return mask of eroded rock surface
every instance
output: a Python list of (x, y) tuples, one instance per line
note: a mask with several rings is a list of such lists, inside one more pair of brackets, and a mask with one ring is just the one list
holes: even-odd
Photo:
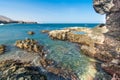
[(41, 73), (39, 71), (36, 67), (31, 66), (30, 63), (26, 63), (26, 62), (23, 63), (19, 61), (9, 60), (4, 61), (0, 62), (0, 80), (47, 80), (47, 77)]
[[(51, 74), (56, 75), (55, 78), (59, 78), (61, 77), (64, 79), (62, 80), (67, 80), (71, 79), (69, 80), (75, 79), (73, 80), (78, 80), (78, 78), (75, 73), (74, 74), (72, 70), (69, 70), (60, 66), (58, 62), (57, 64), (55, 61), (47, 59), (45, 55), (45, 53), (43, 49), (43, 46), (39, 45), (38, 42), (32, 39), (26, 39), (24, 40), (20, 40), (16, 41), (16, 45), (15, 43), (16, 47), (17, 47), (21, 49), (28, 50), (26, 51), (32, 52), (39, 53), (38, 56), (30, 63), (34, 66), (37, 66), (39, 68), (39, 69), (38, 68), (38, 72), (39, 70), (40, 69), (41, 70), (45, 71), (45, 74), (48, 74), (53, 73)], [(40, 80), (37, 78), (36, 78), (36, 79)]]
[[(117, 59), (120, 60), (120, 49), (119, 51), (120, 47), (120, 0), (94, 0), (94, 8), (96, 12), (102, 14), (106, 14), (106, 26), (109, 30), (105, 35), (105, 40), (104, 45), (97, 45), (98, 48), (99, 46), (99, 50), (102, 51), (108, 52), (110, 54), (114, 55), (114, 59), (112, 59), (112, 61)], [(120, 78), (120, 64), (112, 64), (112, 62), (110, 61), (107, 63), (103, 63), (106, 65), (102, 66), (106, 72), (107, 72), (112, 75), (116, 75), (118, 76), (116, 77)], [(115, 79), (115, 76), (113, 78), (116, 80), (118, 79)], [(98, 52), (101, 53), (103, 52)]]
[[(117, 59), (115, 58), (119, 57), (119, 43), (120, 45), (119, 41), (118, 41), (112, 37), (104, 35), (105, 34), (109, 31), (105, 25), (99, 25), (96, 27), (91, 29), (89, 28), (79, 28), (77, 27), (76, 29), (76, 27), (64, 29), (62, 30), (54, 30), (49, 32), (49, 35), (52, 39), (65, 40), (72, 42), (74, 42), (80, 44), (80, 48), (83, 53), (88, 56), (96, 59), (101, 61), (105, 64), (110, 62), (114, 59)], [(105, 70), (107, 70), (106, 68), (109, 68), (108, 70), (112, 69), (114, 71), (115, 71), (112, 67), (111, 69), (109, 66), (107, 67), (101, 67)], [(116, 64), (117, 67), (120, 67), (118, 66), (120, 65)], [(119, 75), (119, 73), (116, 74)], [(83, 33), (84, 31), (84, 35)]]
[(16, 41), (15, 46), (21, 49), (23, 49), (30, 52), (40, 53), (41, 55), (41, 56), (45, 54), (43, 50), (43, 46), (39, 44), (36, 40), (32, 39), (27, 39), (23, 40), (20, 40)]
[(94, 0), (94, 9), (95, 9), (97, 13), (104, 14), (106, 14), (106, 24), (109, 30), (109, 33), (106, 34), (108, 35), (115, 38), (120, 40), (119, 38), (120, 36), (120, 0)]
[[(105, 61), (105, 62), (108, 61), (112, 60), (113, 56), (113, 55), (106, 51), (98, 48), (101, 48), (97, 46), (99, 45), (102, 46), (103, 46), (106, 38), (105, 39), (104, 33), (108, 32), (108, 30), (105, 25), (98, 25), (98, 26), (92, 29), (88, 28), (81, 28), (77, 27), (73, 28), (75, 27), (71, 28), (67, 28), (63, 30), (57, 30), (51, 31), (49, 32), (49, 36), (53, 39), (66, 40), (68, 41), (77, 43), (81, 45), (81, 47), (80, 47), (83, 53), (90, 57), (98, 59), (98, 60)], [(79, 33), (81, 34), (78, 33), (81, 32), (83, 33), (84, 31), (84, 34)], [(108, 48), (107, 50), (109, 50)]]

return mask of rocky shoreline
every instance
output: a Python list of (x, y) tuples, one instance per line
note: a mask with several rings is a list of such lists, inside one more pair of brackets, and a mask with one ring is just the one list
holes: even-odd
[(20, 60), (14, 60), (14, 59), (2, 61), (0, 63), (0, 80), (11, 80), (15, 79), (16, 80), (16, 79), (25, 80), (23, 79), (30, 80), (48, 80), (49, 77), (54, 75), (53, 79), (54, 78), (58, 79), (60, 78), (64, 80), (79, 80), (79, 79), (76, 75), (72, 70), (67, 70), (69, 69), (64, 68), (56, 62), (52, 60), (46, 58), (47, 53), (44, 50), (42, 45), (38, 44), (38, 42), (36, 40), (32, 39), (27, 39), (23, 40), (19, 40), (15, 42), (15, 46), (20, 49), (22, 49), (29, 52), (28, 54), (32, 54), (36, 53), (37, 55), (36, 59), (35, 59), (32, 61), (27, 62), (23, 62)]
[[(48, 33), (49, 35), (52, 39), (65, 40), (72, 42), (74, 42), (80, 44), (80, 48), (85, 55), (89, 56), (98, 60), (102, 61), (101, 67), (112, 76), (114, 77), (112, 78), (116, 80), (119, 79), (120, 79), (120, 37), (120, 24), (119, 19), (120, 21), (120, 14), (119, 16), (120, 10), (120, 4), (119, 6), (120, 1), (118, 0), (94, 0), (94, 5), (93, 5), (96, 12), (102, 14), (106, 14), (106, 22), (105, 26), (101, 25), (98, 27), (92, 29), (80, 28), (70, 28), (62, 30), (55, 30)], [(77, 34), (75, 33), (73, 33), (73, 31), (77, 32)], [(78, 34), (78, 32), (81, 33), (83, 34)], [(84, 31), (84, 35), (83, 33)], [(105, 29), (102, 29), (103, 28)], [(115, 77), (116, 75), (116, 78)]]
[[(120, 52), (116, 49), (118, 48), (120, 44), (119, 41), (116, 41), (111, 38), (106, 37), (104, 34), (106, 34), (108, 31), (107, 27), (104, 25), (99, 25), (96, 27), (91, 29), (89, 28), (83, 28), (77, 27), (69, 28), (61, 30), (55, 30), (51, 31), (48, 33), (51, 39), (57, 40), (61, 40), (73, 42), (78, 43), (80, 46), (80, 50), (81, 48), (82, 53), (88, 56), (97, 60), (100, 60), (101, 62), (101, 66), (102, 64), (101, 68), (102, 68), (107, 72), (113, 76), (113, 74), (116, 74), (118, 77), (120, 74), (120, 69), (119, 65), (120, 61), (119, 62), (120, 57), (119, 59), (119, 54), (116, 54)], [(114, 45), (109, 44), (110, 40), (113, 44)], [(113, 49), (115, 53), (114, 54), (110, 52), (113, 52)]]
[[(120, 78), (120, 21), (119, 23), (120, 17), (120, 0), (94, 0), (94, 5), (93, 5), (96, 12), (102, 14), (106, 14), (106, 24), (101, 24), (94, 28), (76, 27), (66, 28), (62, 30), (55, 30), (51, 31), (45, 30), (41, 32), (44, 33), (48, 33), (49, 37), (54, 40), (70, 41), (71, 42), (79, 44), (81, 52), (87, 56), (88, 56), (96, 60), (94, 63), (95, 66), (89, 67), (92, 68), (94, 71), (94, 73), (98, 71), (95, 70), (99, 70), (99, 66), (101, 70), (102, 67), (102, 71), (106, 72), (109, 76), (108, 75), (106, 79), (111, 80), (119, 80)], [(15, 46), (19, 49), (24, 50), (28, 52), (28, 54), (37, 54), (37, 56), (33, 61), (23, 62), (20, 60), (14, 60), (14, 59), (2, 61), (0, 63), (0, 80), (44, 80), (48, 80), (49, 77), (54, 76), (53, 79), (72, 80), (80, 80), (76, 74), (70, 69), (65, 68), (60, 65), (60, 64), (53, 60), (47, 59), (46, 57), (47, 53), (44, 49), (44, 47), (35, 40), (33, 39), (26, 39), (24, 40), (20, 40), (16, 41), (14, 46)], [(5, 18), (5, 20), (1, 20), (0, 23), (5, 23), (3, 24), (12, 23), (25, 23), (21, 21), (16, 22), (8, 18)], [(0, 53), (1, 55), (6, 52), (7, 48), (8, 47), (4, 45), (0, 45)], [(91, 76), (88, 75), (89, 80), (99, 80), (99, 78), (98, 78)], [(33, 32), (28, 32), (29, 35), (33, 35), (35, 33)]]

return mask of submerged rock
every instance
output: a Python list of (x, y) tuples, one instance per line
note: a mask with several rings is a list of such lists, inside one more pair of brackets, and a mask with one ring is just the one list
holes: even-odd
[(28, 34), (31, 35), (36, 34), (32, 31), (29, 31)]
[(4, 45), (0, 45), (0, 54), (3, 54), (6, 50), (6, 46)]

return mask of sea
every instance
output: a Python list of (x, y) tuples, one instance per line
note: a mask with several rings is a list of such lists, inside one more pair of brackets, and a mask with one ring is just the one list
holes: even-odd
[[(99, 24), (97, 23), (91, 23), (73, 24), (60, 24), (54, 23), (56, 24), (10, 24), (0, 25), (0, 44), (3, 44), (7, 46), (8, 48), (6, 52), (4, 54), (0, 55), (0, 61), (10, 59), (19, 59), (25, 61), (33, 60), (36, 59), (36, 55), (30, 54), (30, 53), (15, 47), (15, 45), (14, 45), (17, 40), (23, 40), (27, 38), (29, 38), (37, 40), (40, 44), (44, 46), (45, 49), (48, 53), (47, 58), (54, 60), (59, 63), (64, 67), (68, 69), (72, 69), (78, 76), (83, 77), (81, 80), (90, 80), (85, 78), (87, 77), (83, 75), (85, 75), (91, 74), (89, 75), (94, 76), (96, 75), (91, 73), (93, 72), (90, 70), (88, 70), (88, 66), (91, 65), (91, 61), (90, 58), (81, 53), (80, 48), (76, 43), (72, 43), (67, 41), (53, 40), (45, 33), (41, 33), (42, 30), (59, 30), (64, 28), (73, 27), (84, 27), (93, 28), (97, 26)], [(36, 33), (33, 35), (28, 35), (27, 33), (28, 31), (32, 31)], [(102, 80), (101, 78), (100, 80)]]

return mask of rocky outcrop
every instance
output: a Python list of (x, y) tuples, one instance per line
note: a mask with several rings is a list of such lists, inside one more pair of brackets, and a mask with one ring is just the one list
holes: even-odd
[(46, 75), (43, 74), (38, 71), (40, 70), (36, 68), (38, 67), (33, 67), (30, 63), (26, 62), (24, 62), (24, 63), (18, 60), (18, 61), (11, 60), (8, 60), (0, 62), (0, 80), (47, 80), (47, 79)]
[(54, 64), (55, 62), (51, 60), (48, 60), (44, 58), (44, 60), (41, 56), (37, 61), (37, 65), (34, 64), (30, 62), (22, 62), (19, 60), (8, 60), (0, 62), (0, 80), (49, 80), (47, 79), (51, 78), (51, 80), (57, 79), (68, 80), (79, 80), (74, 73), (71, 72), (73, 71), (70, 71)]
[(94, 9), (95, 9), (97, 13), (104, 14), (106, 14), (106, 26), (107, 26), (109, 30), (110, 31), (106, 34), (119, 40), (120, 40), (119, 38), (120, 32), (120, 14), (119, 16), (120, 12), (120, 7), (119, 3), (120, 5), (120, 0), (94, 0)]
[(0, 54), (3, 54), (6, 50), (6, 46), (4, 45), (0, 45)]
[(36, 24), (37, 22), (24, 21), (19, 21), (13, 20), (5, 16), (0, 15), (0, 24), (4, 24), (15, 23), (19, 23), (32, 24)]
[[(115, 39), (108, 36), (104, 35), (105, 34), (109, 31), (105, 25), (99, 25), (96, 27), (91, 29), (89, 28), (77, 28), (79, 27), (68, 28), (61, 30), (54, 30), (49, 32), (49, 35), (52, 39), (65, 40), (72, 42), (74, 42), (80, 44), (80, 48), (83, 54), (84, 54), (92, 58), (99, 60), (104, 64), (111, 64), (111, 60), (112, 61), (117, 58), (120, 59), (118, 58), (119, 56), (119, 46), (120, 42)], [(119, 72), (120, 68), (119, 70), (119, 65), (117, 63), (114, 67), (113, 65), (114, 68), (111, 68), (111, 66), (107, 65), (103, 67), (102, 65), (102, 67), (104, 70), (108, 72), (113, 71), (112, 73), (117, 73), (116, 75), (119, 76), (120, 74), (117, 72)], [(116, 72), (115, 68), (116, 69), (119, 71)]]
[(42, 57), (44, 54), (45, 54), (43, 50), (43, 46), (39, 45), (37, 41), (32, 39), (27, 39), (23, 40), (20, 40), (16, 41), (15, 46), (21, 49), (23, 49), (30, 52), (40, 53)]
[[(105, 38), (104, 45), (97, 45), (95, 46), (99, 48), (99, 51), (103, 51), (98, 53), (102, 53), (104, 51), (108, 53), (109, 54), (115, 55), (113, 56), (115, 57), (111, 59), (113, 60), (108, 62), (109, 63), (104, 63), (104, 65), (102, 65), (102, 68), (107, 72), (112, 75), (113, 75), (113, 77), (114, 79), (112, 80), (117, 80), (114, 75), (118, 76), (116, 77), (120, 79), (120, 67), (119, 63), (120, 65), (119, 59), (120, 61), (120, 49), (119, 51), (120, 47), (120, 0), (94, 0), (94, 8), (96, 12), (102, 14), (106, 14), (106, 27), (110, 30), (105, 34)], [(114, 61), (118, 63), (118, 64), (112, 62)]]
[[(112, 54), (111, 54), (107, 51), (99, 49), (100, 48), (96, 45), (103, 45), (105, 41), (105, 38), (104, 33), (108, 32), (108, 30), (105, 25), (98, 25), (98, 26), (92, 29), (88, 28), (81, 28), (77, 27), (73, 28), (67, 28), (63, 30), (54, 30), (49, 32), (49, 36), (53, 39), (66, 40), (68, 41), (77, 43), (81, 45), (81, 47), (80, 47), (82, 52), (88, 56), (89, 56), (96, 59), (107, 62), (108, 61), (112, 60), (113, 56)], [(81, 33), (82, 31), (82, 35)], [(84, 31), (84, 35), (83, 33)]]

